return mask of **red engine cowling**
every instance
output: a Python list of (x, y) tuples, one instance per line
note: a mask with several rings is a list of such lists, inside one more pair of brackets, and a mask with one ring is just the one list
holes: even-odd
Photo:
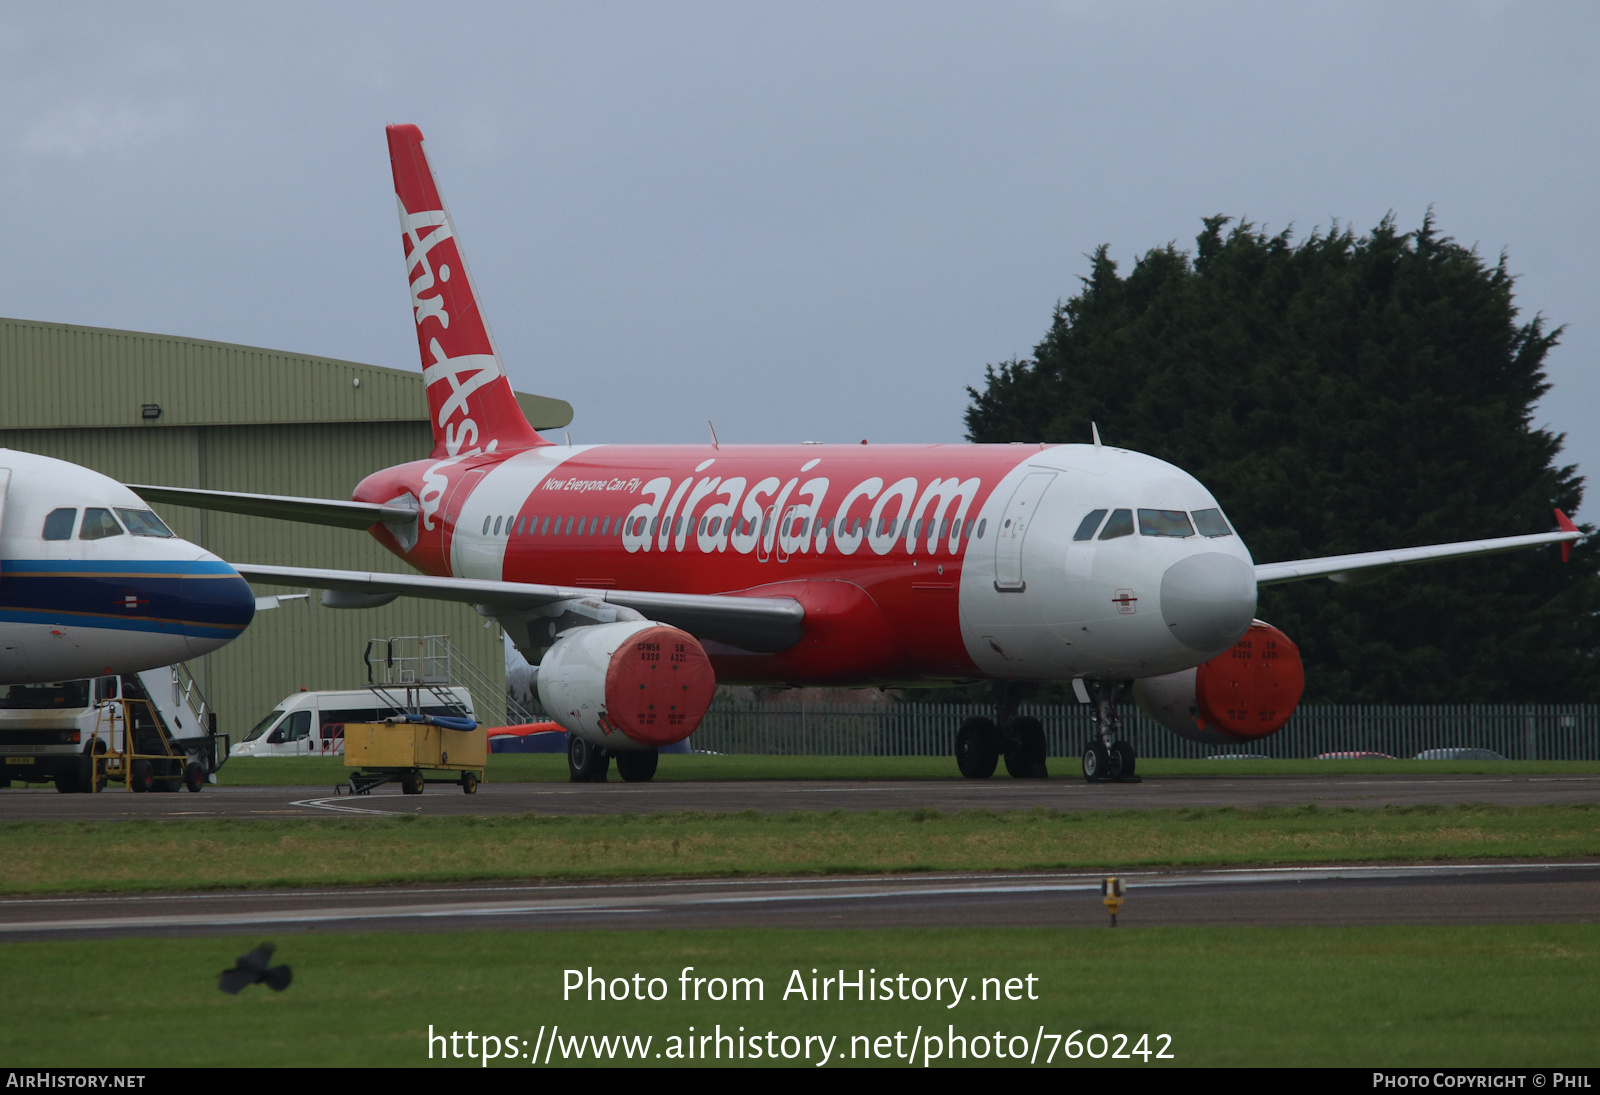
[(1134, 682), (1134, 699), (1147, 716), (1181, 736), (1201, 742), (1217, 744), (1246, 742), (1267, 737), (1285, 726), (1299, 702), (1304, 686), (1304, 671), (1297, 647), (1281, 630), (1257, 620), (1231, 649), (1194, 669)]
[(541, 660), (537, 680), (539, 699), (554, 720), (569, 731), (613, 751), (657, 748), (686, 739), (699, 725), (715, 694), (715, 674), (700, 642), (680, 629), (643, 620), (579, 627), (560, 636)]

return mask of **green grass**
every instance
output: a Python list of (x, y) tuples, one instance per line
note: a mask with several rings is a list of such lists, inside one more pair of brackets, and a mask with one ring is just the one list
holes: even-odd
[(347, 817), (299, 820), (196, 820), (101, 822), (14, 822), (0, 825), (6, 860), (0, 891), (13, 892), (227, 888), (346, 883), (365, 884), (501, 879), (767, 875), (951, 870), (1098, 869), (1153, 866), (1581, 857), (1600, 856), (1600, 803), (1530, 807), (1426, 806), (1349, 809), (1289, 808), (1084, 811), (915, 811), (769, 814), (737, 813), (571, 816)]
[[(216, 974), (257, 941), (252, 937), (0, 944), (7, 991), (0, 998), (0, 1056), (10, 1067), (275, 1066), (413, 1067), (445, 1063), (476, 1068), (476, 1062), (428, 1060), (428, 1030), (538, 1038), (541, 1026), (560, 1025), (562, 1035), (651, 1035), (647, 1063), (689, 1033), (732, 1032), (835, 1036), (833, 1065), (908, 1062), (851, 1060), (852, 1036), (912, 1038), (913, 1031), (971, 1037), (1106, 1034), (1151, 1035), (1168, 1034), (1175, 1065), (1550, 1067), (1600, 1065), (1592, 1017), (1600, 1011), (1600, 925), (1440, 928), (1232, 928), (783, 930), (305, 934), (280, 936), (276, 959), (293, 967), (294, 983), (280, 995), (255, 985), (234, 998), (217, 991)], [(963, 1001), (954, 1011), (935, 1003), (783, 1000), (792, 972), (841, 970), (966, 979), (970, 995), (988, 978), (1035, 978), (1036, 1001)], [(562, 1001), (564, 970), (594, 967), (596, 975), (661, 977), (671, 994), (661, 1003)], [(716, 1003), (678, 1000), (680, 970), (689, 965), (700, 977), (762, 977), (765, 1000)], [(1058, 1050), (1053, 1065), (1093, 1066), (1087, 1056), (1066, 1062)], [(1158, 1067), (1136, 1059), (1114, 1063), (1125, 1068)], [(1027, 1064), (988, 1057), (985, 1067)]]
[[(953, 757), (872, 757), (673, 754), (660, 757), (657, 781), (782, 780), (959, 779)], [(1141, 759), (1138, 771), (1148, 777), (1289, 776), (1341, 774), (1476, 774), (1503, 775), (1600, 773), (1600, 761), (1341, 761), (1295, 760), (1225, 761)], [(331, 786), (349, 777), (342, 758), (237, 758), (229, 761), (218, 776), (224, 786)], [(568, 776), (564, 754), (490, 754), (486, 775), (491, 782), (567, 782)], [(1057, 778), (1081, 779), (1076, 757), (1051, 758), (1051, 770)], [(994, 778), (1007, 778), (1002, 764)]]

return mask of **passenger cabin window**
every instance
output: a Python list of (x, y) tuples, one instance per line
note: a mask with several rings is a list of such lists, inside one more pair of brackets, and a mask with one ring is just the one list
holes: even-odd
[(47, 515), (44, 525), (42, 538), (47, 541), (70, 540), (78, 511), (74, 508), (58, 508)]
[(117, 508), (116, 512), (132, 535), (163, 538), (171, 538), (175, 535), (153, 511), (124, 508)]
[(1194, 523), (1200, 535), (1213, 538), (1231, 535), (1232, 531), (1219, 509), (1212, 508), (1193, 512)]
[(87, 508), (85, 512), (79, 535), (80, 540), (94, 540), (122, 535), (124, 531), (109, 509), (101, 508)]
[(321, 723), (324, 731), (322, 735), (325, 739), (330, 736), (326, 729), (332, 725), (340, 726), (340, 730), (336, 736), (343, 736), (343, 725), (350, 723), (372, 723), (386, 716), (387, 712), (381, 715), (373, 707), (363, 709), (349, 709), (333, 711), (325, 711), (321, 713)]
[(1138, 510), (1139, 518), (1139, 527), (1141, 535), (1159, 537), (1188, 537), (1195, 534), (1187, 512), (1179, 510), (1142, 509)]
[(1107, 511), (1106, 509), (1096, 509), (1086, 515), (1073, 537), (1073, 541), (1088, 541), (1092, 539)]
[(1118, 509), (1113, 511), (1098, 538), (1103, 541), (1133, 535), (1134, 529), (1132, 511), (1128, 509)]

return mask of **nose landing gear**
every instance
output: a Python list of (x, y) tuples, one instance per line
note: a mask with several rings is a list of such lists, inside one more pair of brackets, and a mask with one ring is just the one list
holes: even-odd
[(1082, 770), (1086, 781), (1142, 782), (1136, 772), (1136, 754), (1131, 744), (1118, 738), (1121, 728), (1121, 719), (1117, 712), (1117, 701), (1126, 696), (1130, 682), (1084, 679), (1084, 684), (1090, 697), (1091, 713), (1098, 735), (1086, 744), (1082, 759)]

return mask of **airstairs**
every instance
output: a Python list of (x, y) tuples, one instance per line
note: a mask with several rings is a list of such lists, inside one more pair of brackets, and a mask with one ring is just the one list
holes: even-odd
[(125, 675), (117, 688), (115, 677), (95, 680), (96, 700), (93, 758), (84, 757), (84, 770), (57, 777), (57, 790), (98, 791), (108, 782), (122, 782), (130, 792), (175, 791), (183, 787), (196, 792), (204, 782), (216, 782), (216, 773), (228, 756), (229, 736), (217, 734), (215, 714), (186, 663)]

